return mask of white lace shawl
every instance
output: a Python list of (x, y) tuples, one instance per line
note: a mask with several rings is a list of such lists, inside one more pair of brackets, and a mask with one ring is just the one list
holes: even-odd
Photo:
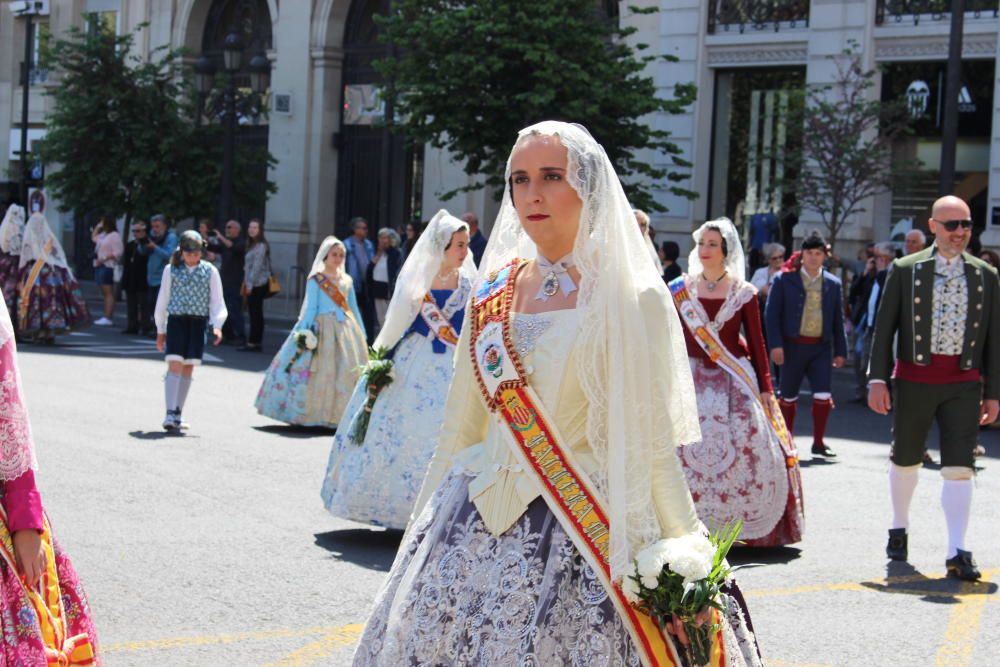
[[(430, 289), (436, 274), (440, 271), (445, 251), (455, 233), (463, 229), (468, 231), (468, 224), (442, 209), (431, 220), (408, 255), (398, 275), (394, 292), (390, 301), (384, 322), (372, 347), (391, 349), (407, 331), (419, 313), (421, 303)], [(470, 251), (460, 268), (459, 275), (470, 281), (475, 274), (475, 265)]]
[(0, 481), (13, 481), (29, 470), (38, 469), (26, 404), (21, 387), (21, 380), (17, 363), (16, 347), (13, 325), (6, 304), (0, 298), (0, 359), (2, 359), (2, 372), (0, 372)]
[(11, 255), (20, 255), (25, 224), (24, 215), (24, 209), (16, 204), (11, 204), (6, 213), (0, 226), (0, 250)]
[[(19, 267), (22, 268), (38, 260), (43, 258), (47, 264), (69, 270), (65, 254), (58, 239), (49, 226), (44, 215), (40, 213), (35, 213), (30, 216), (25, 227), (20, 255)], [(51, 243), (50, 249), (46, 252), (45, 247)]]
[(695, 309), (706, 325), (715, 325), (714, 330), (719, 330), (749, 302), (757, 297), (757, 289), (749, 282), (731, 277), (729, 289), (725, 298), (715, 318), (709, 318), (703, 306), (699, 300), (698, 289), (698, 280), (696, 276), (685, 275), (685, 281)]

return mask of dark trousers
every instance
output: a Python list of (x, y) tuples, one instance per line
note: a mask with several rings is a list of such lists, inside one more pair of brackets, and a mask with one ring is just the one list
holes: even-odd
[(977, 381), (943, 384), (928, 384), (895, 379), (893, 383), (893, 440), (891, 454), (892, 463), (902, 467), (916, 465), (922, 462), (928, 436), (933, 422), (937, 421), (939, 428), (939, 444), (942, 466), (974, 467), (974, 450), (978, 435), (982, 383)]
[(227, 319), (223, 326), (222, 331), (225, 338), (231, 340), (241, 340), (245, 338), (245, 328), (242, 310), (243, 297), (240, 293), (240, 285), (230, 286), (223, 284), (223, 297), (228, 313)]
[(261, 345), (264, 329), (264, 300), (269, 286), (265, 284), (253, 288), (247, 298), (247, 306), (249, 321), (249, 329), (248, 344), (257, 346)]
[(147, 299), (147, 293), (152, 290), (148, 289), (130, 290), (125, 290), (127, 317), (127, 329), (131, 331), (135, 331), (139, 333), (146, 333), (154, 330), (152, 319), (152, 311), (149, 307)]
[(830, 393), (832, 378), (832, 351), (829, 343), (802, 344), (787, 342), (784, 346), (784, 362), (781, 373), (780, 386), (782, 399), (793, 400), (798, 396), (803, 379), (808, 378), (812, 393)]
[(361, 314), (368, 344), (371, 345), (374, 341), (376, 329), (376, 318), (374, 304), (367, 294), (357, 290), (357, 286), (355, 283), (355, 294), (357, 301), (359, 310)]
[(148, 326), (148, 332), (155, 332), (155, 324), (151, 321), (155, 308), (160, 289), (160, 285), (151, 285), (145, 292), (145, 296), (144, 301), (147, 315), (150, 319)]

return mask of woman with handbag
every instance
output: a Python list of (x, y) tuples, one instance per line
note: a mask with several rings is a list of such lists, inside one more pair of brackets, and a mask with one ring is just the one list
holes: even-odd
[(248, 244), (244, 262), (244, 280), (242, 291), (246, 299), (250, 326), (247, 344), (238, 348), (241, 351), (260, 351), (264, 328), (263, 300), (270, 296), (271, 270), (269, 252), (269, 245), (266, 240), (262, 223), (258, 220), (254, 219), (249, 222), (247, 229)]

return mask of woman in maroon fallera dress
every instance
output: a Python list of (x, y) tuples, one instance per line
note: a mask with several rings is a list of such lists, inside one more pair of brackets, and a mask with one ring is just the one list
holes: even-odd
[(680, 314), (696, 391), (702, 440), (686, 444), (678, 450), (700, 519), (711, 528), (742, 520), (744, 525), (740, 541), (749, 546), (778, 546), (801, 541), (804, 522), (800, 474), (794, 447), (774, 400), (756, 290), (744, 277), (743, 254), (735, 227), (726, 217), (704, 223), (693, 235), (696, 245), (689, 258), (689, 273), (671, 282), (671, 292)]

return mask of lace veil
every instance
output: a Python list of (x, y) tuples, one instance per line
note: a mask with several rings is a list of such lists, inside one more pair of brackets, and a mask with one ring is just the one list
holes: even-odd
[[(44, 215), (40, 213), (33, 213), (29, 218), (25, 227), (20, 255), (19, 267), (21, 268), (43, 257), (48, 264), (69, 270), (65, 254), (58, 239), (49, 226)], [(45, 247), (51, 240), (51, 248), (46, 256)]]
[[(324, 238), (314, 258), (309, 272), (307, 276), (307, 280), (318, 274), (323, 273), (325, 269), (325, 261), (326, 257), (332, 248), (339, 245), (345, 252), (346, 259), (346, 248), (341, 240), (332, 235)], [(341, 271), (346, 275), (346, 271)]]
[(721, 217), (716, 219), (707, 221), (692, 233), (694, 241), (694, 246), (688, 257), (688, 274), (693, 277), (700, 275), (704, 269), (699, 257), (698, 244), (706, 230), (711, 227), (718, 228), (727, 246), (727, 254), (724, 265), (730, 277), (743, 281), (747, 280), (744, 253), (740, 236), (733, 223), (728, 217)]
[(21, 387), (21, 380), (17, 364), (16, 345), (14, 338), (14, 328), (5, 301), (0, 297), (0, 357), (2, 361), (0, 379), (0, 482), (13, 481), (29, 470), (37, 470), (37, 462), (26, 404)]
[[(463, 230), (468, 231), (468, 224), (442, 209), (432, 218), (409, 254), (396, 280), (396, 285), (381, 329), (372, 347), (391, 349), (404, 335), (418, 315), (421, 303), (429, 290), (436, 274), (440, 270), (446, 248), (449, 244), (454, 233)], [(470, 280), (475, 276), (475, 265), (470, 251), (460, 269), (460, 276)]]
[(24, 209), (20, 206), (16, 204), (11, 204), (8, 208), (0, 226), (0, 250), (11, 255), (20, 255), (25, 223), (24, 217), (25, 213)]
[[(309, 272), (307, 275), (306, 284), (314, 276), (323, 273), (325, 269), (325, 258), (332, 248), (339, 245), (345, 252), (345, 262), (346, 260), (346, 248), (341, 240), (332, 235), (324, 238), (315, 256)], [(353, 286), (353, 281), (342, 265), (340, 273), (340, 284), (349, 287)], [(299, 314), (299, 320), (304, 316), (306, 307), (306, 300), (304, 300)]]
[[(633, 213), (610, 159), (594, 138), (580, 125), (548, 121), (521, 130), (516, 145), (531, 135), (555, 135), (568, 150), (567, 178), (584, 203), (573, 255), (581, 277), (578, 296), (580, 357), (577, 370), (588, 402), (587, 436), (599, 466), (594, 481), (605, 500), (611, 528), (610, 567), (614, 580), (632, 572), (632, 561), (639, 550), (664, 536), (653, 502), (652, 471), (668, 457), (674, 457), (676, 445), (700, 439), (693, 385), (679, 321), (665, 285), (649, 256), (649, 248), (642, 238)], [(508, 185), (479, 270), (480, 280), (517, 257), (535, 258), (537, 250), (521, 225), (510, 195), (510, 158), (505, 169)]]

